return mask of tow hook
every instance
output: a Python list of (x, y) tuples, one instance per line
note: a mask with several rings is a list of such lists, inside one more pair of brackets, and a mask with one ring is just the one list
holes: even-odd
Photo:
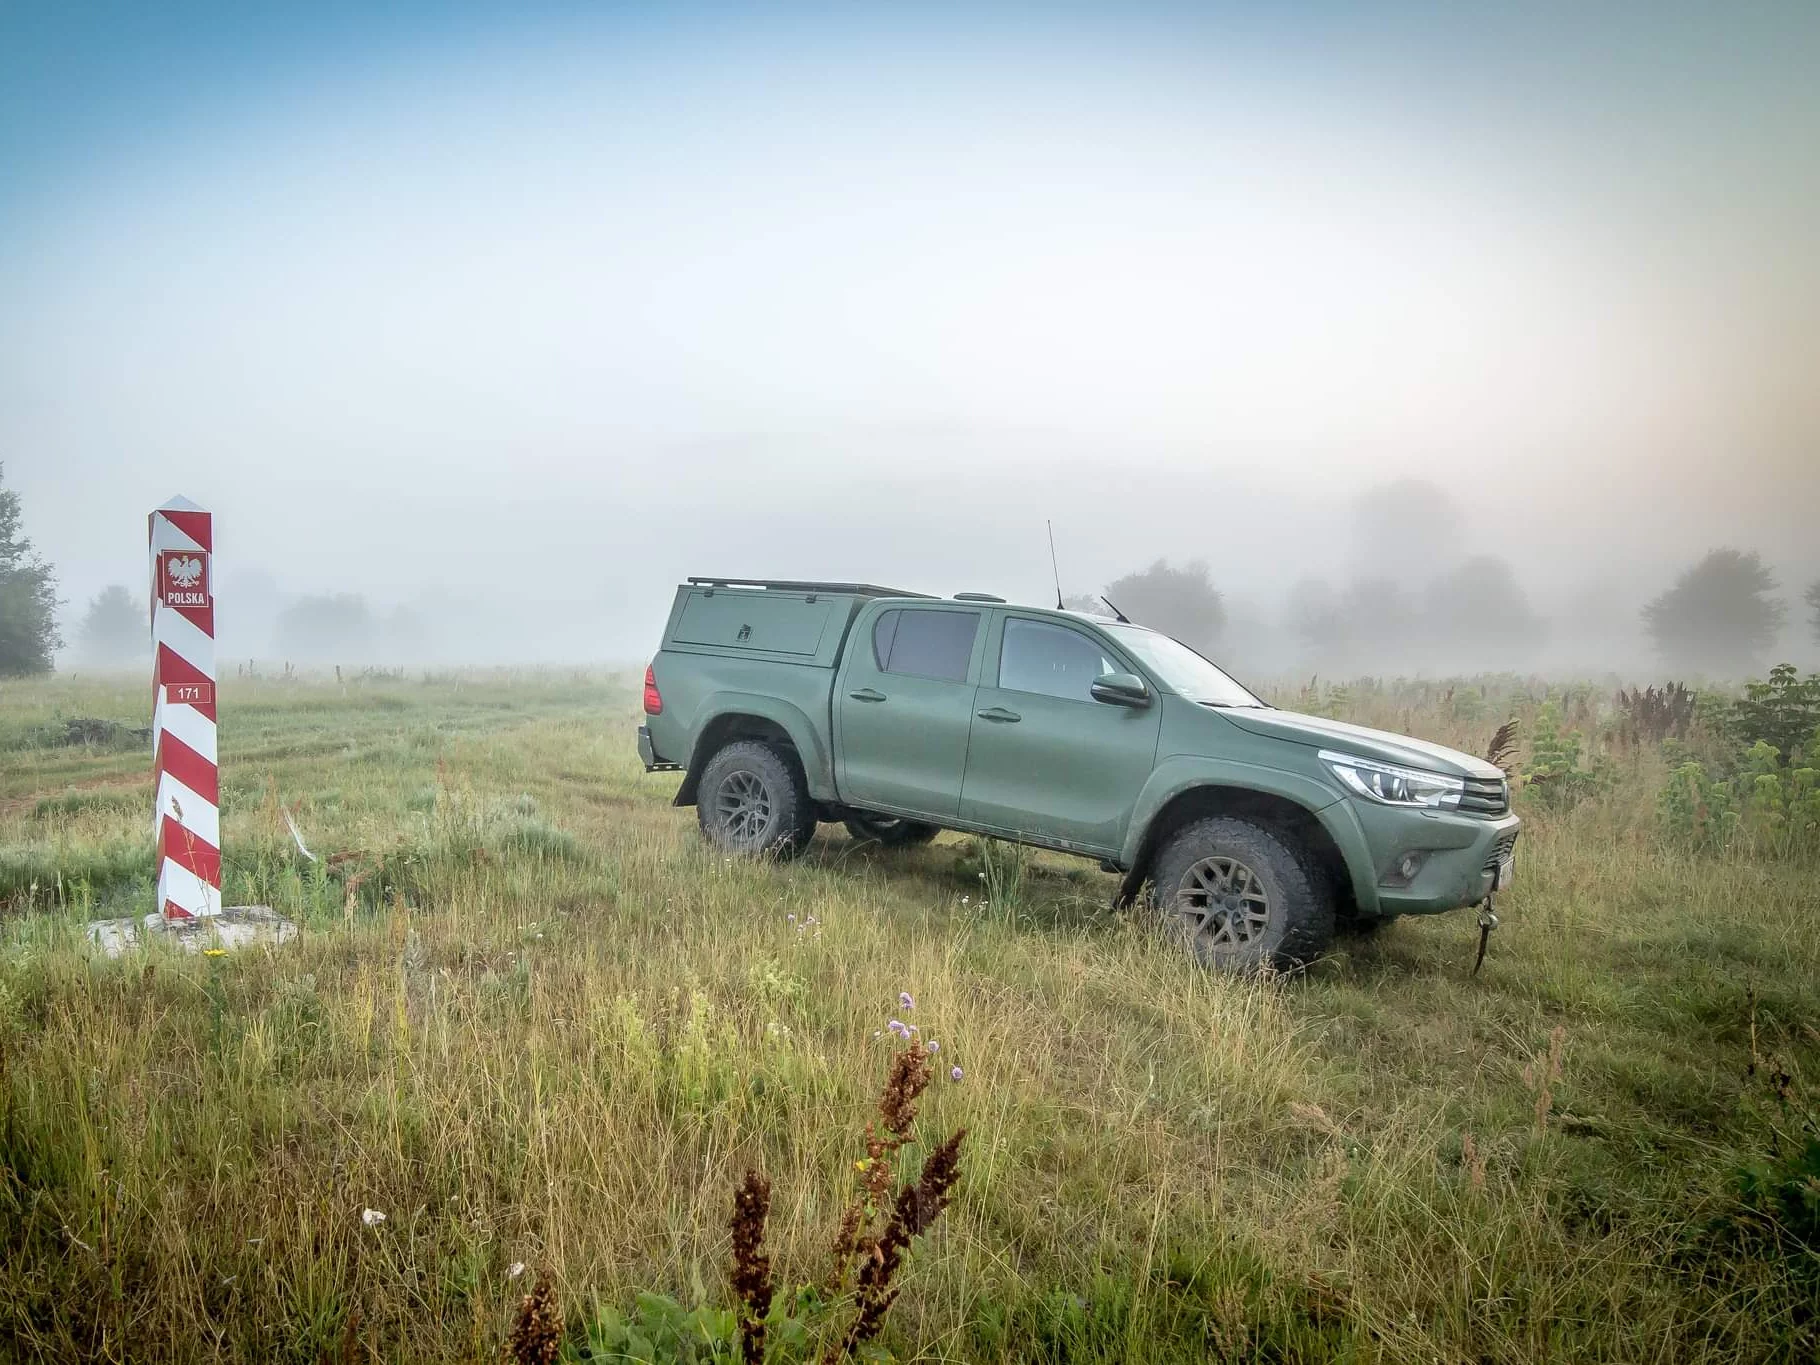
[(1489, 893), (1479, 907), (1478, 922), (1480, 933), (1477, 955), (1471, 974), (1476, 976), (1484, 961), (1491, 932), (1498, 927), (1499, 921), (1494, 911), (1494, 895)]

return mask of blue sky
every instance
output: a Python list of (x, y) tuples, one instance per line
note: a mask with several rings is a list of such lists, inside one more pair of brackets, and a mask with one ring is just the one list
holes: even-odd
[[(1084, 578), (1162, 555), (1203, 555), (1243, 591), (1268, 598), (1275, 525), (1340, 526), (1357, 491), (1402, 476), (1433, 478), (1483, 520), (1468, 529), (1559, 594), (1612, 578), (1600, 554), (1651, 576), (1697, 539), (1758, 542), (1791, 578), (1808, 570), (1820, 419), (1809, 358), (1820, 326), (1819, 5), (1444, 6), (801, 7), (27, 5), (7, 0), (0, 18), (0, 450), (74, 596), (131, 571), (129, 525), (177, 488), (259, 528), (257, 564), (283, 584), (349, 585), (354, 557), (317, 554), (325, 525), (364, 545), (360, 574), (394, 597), (459, 579), (464, 549), (450, 528), (491, 520), (536, 549), (551, 583), (592, 574), (602, 525), (658, 579), (694, 570), (710, 536), (763, 556), (753, 509), (792, 507), (787, 572), (916, 579), (913, 545), (958, 541), (975, 587), (1026, 572), (986, 518), (925, 491), (964, 478), (1015, 509), (1034, 478), (1082, 528)], [(1147, 525), (1140, 491), (1161, 485), (1247, 507), (1221, 537)], [(881, 533), (833, 545), (815, 533), (850, 506), (842, 497), (894, 508)], [(1663, 504), (1649, 523), (1624, 512), (1640, 482)], [(1145, 476), (1107, 494), (1107, 467)]]

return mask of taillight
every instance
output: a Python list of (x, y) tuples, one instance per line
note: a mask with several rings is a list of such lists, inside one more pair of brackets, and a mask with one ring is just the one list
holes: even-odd
[(648, 666), (645, 676), (643, 691), (643, 709), (646, 714), (652, 716), (662, 715), (663, 701), (655, 680), (653, 667)]

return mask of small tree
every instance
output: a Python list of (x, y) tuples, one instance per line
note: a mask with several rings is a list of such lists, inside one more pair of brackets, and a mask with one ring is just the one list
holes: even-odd
[[(1389, 579), (1414, 591), (1433, 562), (1452, 562), (1459, 556), (1466, 517), (1457, 499), (1435, 484), (1421, 478), (1407, 478), (1369, 488), (1353, 500), (1352, 567), (1358, 577)], [(1419, 538), (1425, 552), (1420, 555), (1386, 554), (1386, 546), (1395, 543), (1400, 534)]]
[[(35, 554), (31, 542), (21, 534), (22, 511), (19, 495), (0, 486), (0, 676), (19, 676), (47, 672), (52, 668), (52, 655), (62, 642), (54, 619), (58, 605), (54, 569)], [(5, 468), (0, 464), (0, 480)]]
[(1429, 583), (1425, 599), (1425, 623), (1431, 647), (1478, 660), (1491, 667), (1520, 663), (1544, 635), (1543, 623), (1531, 608), (1508, 563), (1494, 556), (1474, 556)]
[(1417, 621), (1417, 609), (1407, 593), (1390, 577), (1373, 575), (1355, 578), (1347, 587), (1342, 600), (1341, 613), (1351, 634), (1394, 645), (1405, 645)]
[(1299, 639), (1316, 651), (1325, 654), (1337, 648), (1345, 633), (1345, 620), (1339, 596), (1326, 580), (1318, 578), (1303, 578), (1294, 583), (1288, 593), (1285, 616), (1288, 627)]
[(111, 585), (91, 600), (78, 630), (76, 644), (78, 657), (87, 665), (99, 667), (117, 667), (132, 663), (149, 655), (147, 606), (133, 598), (128, 589), (120, 585)]
[(1680, 575), (1672, 587), (1643, 608), (1642, 617), (1658, 653), (1673, 667), (1696, 671), (1751, 670), (1775, 640), (1787, 610), (1774, 596), (1777, 584), (1757, 553), (1718, 548)]
[(1807, 589), (1803, 598), (1810, 609), (1810, 622), (1811, 630), (1816, 640), (1820, 642), (1820, 580), (1816, 580)]
[(279, 650), (285, 657), (315, 662), (367, 662), (374, 641), (374, 621), (366, 600), (357, 593), (301, 598), (279, 614), (276, 633)]
[(1159, 559), (1148, 569), (1127, 575), (1107, 586), (1104, 596), (1132, 621), (1147, 625), (1174, 637), (1196, 649), (1209, 649), (1216, 641), (1227, 619), (1221, 593), (1214, 587), (1206, 562), (1196, 560), (1178, 569)]

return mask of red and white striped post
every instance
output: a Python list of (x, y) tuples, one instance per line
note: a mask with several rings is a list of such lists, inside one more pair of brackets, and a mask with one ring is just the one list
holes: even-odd
[(149, 515), (154, 706), (153, 725), (159, 908), (167, 925), (220, 913), (221, 873), (212, 547), (212, 515), (185, 498), (175, 497)]

